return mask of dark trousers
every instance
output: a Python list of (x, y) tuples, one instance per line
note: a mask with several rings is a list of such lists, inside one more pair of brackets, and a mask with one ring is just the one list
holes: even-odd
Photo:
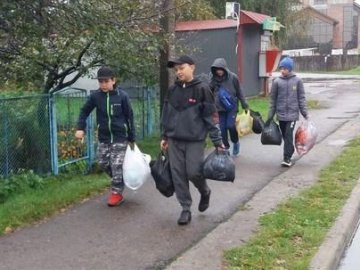
[(127, 146), (127, 142), (122, 143), (99, 143), (98, 148), (98, 162), (100, 167), (112, 178), (111, 185), (111, 190), (115, 192), (122, 193), (124, 189), (123, 174), (123, 170), (122, 168)]
[(182, 141), (169, 138), (168, 141), (168, 151), (169, 159), (173, 182), (177, 199), (184, 210), (190, 210), (192, 202), (189, 186), (189, 179), (199, 191), (201, 194), (207, 194), (209, 191), (205, 178), (203, 177), (201, 169), (204, 158), (205, 141), (195, 142)]
[(240, 140), (239, 139), (235, 124), (236, 118), (236, 111), (233, 111), (229, 112), (219, 112), (220, 128), (221, 132), (222, 140), (226, 148), (230, 147), (228, 140), (228, 133), (229, 131), (231, 141), (232, 143), (236, 143)]
[(294, 146), (293, 137), (293, 133), (296, 121), (279, 121), (280, 128), (281, 130), (284, 143), (284, 147), (283, 156), (284, 159), (289, 159), (291, 158), (293, 154), (295, 149)]

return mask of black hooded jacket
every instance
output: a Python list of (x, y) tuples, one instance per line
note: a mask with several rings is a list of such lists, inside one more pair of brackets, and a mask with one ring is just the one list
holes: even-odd
[(204, 141), (208, 133), (209, 133), (210, 138), (215, 146), (220, 146), (222, 142), (220, 131), (218, 127), (218, 116), (213, 97), (208, 85), (195, 77), (190, 83), (183, 83), (178, 81), (169, 89), (167, 98), (164, 103), (161, 122), (163, 135), (163, 139), (170, 138), (187, 141)]
[(98, 138), (101, 143), (112, 143), (123, 142), (127, 140), (130, 142), (135, 142), (135, 129), (133, 116), (133, 112), (128, 95), (128, 94), (119, 87), (114, 90), (106, 93), (100, 90), (92, 91), (89, 98), (82, 108), (79, 117), (77, 125), (77, 130), (85, 130), (86, 126), (86, 119), (94, 108), (96, 108), (96, 114), (98, 129)]
[[(223, 112), (226, 111), (220, 101), (218, 97), (218, 92), (221, 85), (225, 89), (232, 95), (230, 96), (236, 97), (236, 100), (240, 100), (242, 108), (246, 109), (249, 107), (246, 101), (238, 79), (237, 75), (232, 72), (228, 69), (227, 64), (224, 58), (218, 58), (214, 60), (214, 61), (211, 67), (211, 74), (212, 76), (210, 84), (211, 91), (214, 93), (216, 107), (219, 112)], [(223, 69), (225, 73), (224, 76), (220, 77), (215, 74), (217, 69)], [(238, 110), (237, 105), (234, 110)]]

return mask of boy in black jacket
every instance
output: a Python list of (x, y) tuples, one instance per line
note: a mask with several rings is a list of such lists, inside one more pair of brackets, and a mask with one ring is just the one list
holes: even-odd
[(99, 89), (91, 93), (90, 97), (81, 109), (77, 125), (77, 130), (75, 134), (76, 138), (81, 139), (84, 137), (86, 125), (86, 119), (94, 108), (96, 108), (96, 112), (98, 128), (98, 138), (99, 142), (98, 149), (98, 158), (100, 167), (112, 178), (110, 194), (108, 198), (108, 206), (115, 206), (120, 204), (123, 200), (122, 193), (124, 189), (123, 174), (122, 167), (128, 142), (133, 149), (135, 138), (135, 129), (133, 117), (133, 112), (129, 98), (126, 92), (119, 88), (115, 88), (116, 81), (114, 72), (108, 67), (101, 67), (97, 73), (97, 77), (99, 84)]
[(161, 122), (163, 135), (160, 145), (162, 150), (168, 150), (170, 165), (176, 196), (182, 208), (181, 214), (178, 220), (178, 225), (185, 225), (189, 223), (191, 219), (191, 214), (190, 210), (192, 202), (189, 186), (190, 179), (201, 194), (201, 198), (197, 209), (202, 212), (208, 209), (211, 191), (202, 175), (201, 167), (204, 159), (205, 140), (208, 133), (215, 147), (224, 148), (218, 124), (218, 116), (211, 91), (208, 85), (193, 76), (195, 65), (193, 59), (188, 56), (182, 56), (174, 61), (169, 61), (167, 66), (174, 69), (178, 79), (168, 92), (168, 96), (164, 103)]

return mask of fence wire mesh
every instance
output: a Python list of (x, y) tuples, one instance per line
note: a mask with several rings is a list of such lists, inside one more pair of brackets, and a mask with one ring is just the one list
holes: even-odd
[(14, 173), (21, 169), (27, 169), (32, 170), (40, 174), (43, 174), (51, 171), (50, 138), (48, 96), (39, 95), (37, 96), (0, 99), (0, 109), (1, 129), (0, 152), (0, 175), (7, 177), (9, 174)]
[[(87, 98), (87, 92), (82, 89), (69, 88), (52, 95), (38, 95), (14, 98), (0, 98), (0, 177), (7, 177), (22, 170), (32, 170), (38, 174), (65, 172), (71, 171), (80, 172), (87, 172), (96, 158), (97, 132), (95, 113), (89, 117), (87, 135), (84, 141), (75, 140), (76, 122), (81, 108)], [(138, 140), (158, 134), (160, 125), (159, 93), (158, 89), (143, 87), (134, 87), (125, 89), (129, 94), (134, 112), (137, 136)]]

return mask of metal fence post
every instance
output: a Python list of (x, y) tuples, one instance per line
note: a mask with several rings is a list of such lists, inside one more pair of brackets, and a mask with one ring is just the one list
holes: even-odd
[(8, 120), (7, 110), (5, 108), (4, 111), (4, 131), (5, 139), (4, 137), (5, 151), (5, 177), (8, 177), (9, 173), (9, 153), (9, 135), (8, 129), (9, 131), (8, 122), (9, 118)]
[(151, 91), (150, 87), (147, 87), (147, 136), (152, 135), (153, 131), (152, 115), (151, 98)]
[(58, 156), (58, 150), (57, 145), (58, 147), (57, 136), (57, 131), (56, 114), (55, 99), (54, 95), (49, 94), (51, 95), (48, 96), (49, 101), (50, 131), (50, 139), (51, 157), (51, 161), (52, 171), (54, 175), (58, 175), (59, 171)]

